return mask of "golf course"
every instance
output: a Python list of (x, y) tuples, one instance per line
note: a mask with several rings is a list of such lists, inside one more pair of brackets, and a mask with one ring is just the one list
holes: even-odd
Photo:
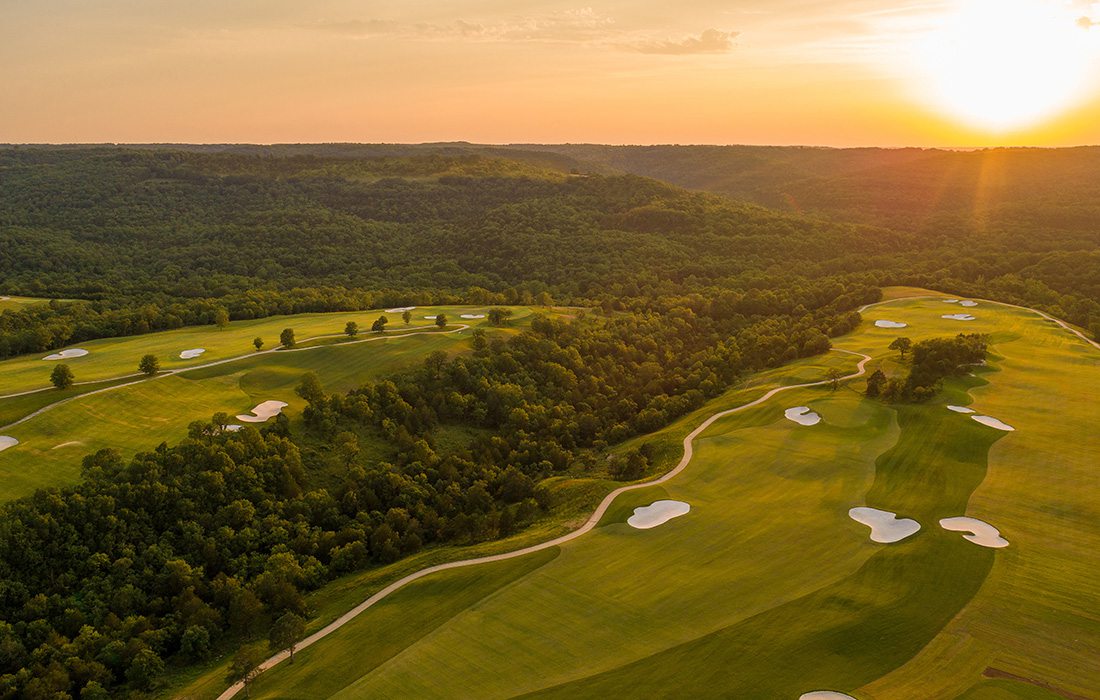
[[(1100, 661), (1089, 651), (1100, 647), (1100, 583), (1093, 570), (1100, 539), (1095, 396), (1100, 392), (1100, 349), (1054, 320), (1027, 309), (909, 289), (888, 289), (885, 302), (865, 308), (860, 328), (833, 341), (834, 351), (751, 377), (660, 432), (633, 439), (654, 445), (656, 481), (618, 488), (599, 483), (579, 517), (468, 551), (452, 547), (335, 583), (327, 599), (314, 598), (307, 639), (289, 664), (278, 654), (249, 689), (258, 698), (469, 697), (688, 697), (913, 699), (1091, 698), (1100, 696)], [(888, 346), (901, 335), (917, 341), (960, 333), (988, 334), (990, 358), (925, 403), (893, 404), (865, 397), (865, 377), (879, 368), (892, 377), (902, 372), (899, 353)], [(244, 411), (262, 399), (291, 397), (273, 377), (270, 385), (249, 384), (242, 366), (169, 378), (225, 392), (196, 412)], [(216, 668), (174, 697), (213, 697), (226, 688)], [(90, 439), (76, 417), (49, 432), (50, 440)], [(289, 388), (305, 365), (267, 370)], [(166, 378), (140, 404), (170, 401)], [(444, 336), (404, 340), (447, 343)]]
[[(281, 401), (292, 420), (305, 403), (293, 391), (303, 374), (313, 371), (329, 391), (344, 391), (416, 363), (433, 351), (457, 352), (468, 349), (471, 329), (479, 326), (491, 333), (514, 333), (530, 320), (532, 309), (514, 306), (509, 328), (488, 327), (482, 309), (464, 307), (416, 308), (409, 324), (404, 324), (400, 313), (364, 312), (309, 314), (233, 322), (222, 328), (209, 326), (83, 343), (78, 347), (88, 353), (71, 359), (46, 360), (47, 353), (0, 361), (0, 436), (19, 441), (4, 449), (0, 444), (0, 501), (31, 494), (36, 488), (74, 483), (78, 479), (83, 456), (111, 447), (127, 458), (140, 451), (155, 448), (161, 441), (176, 442), (186, 436), (190, 422), (209, 419), (215, 412), (244, 416), (264, 401)], [(77, 383), (61, 391), (50, 385), (50, 371), (59, 363), (69, 364)], [(139, 360), (149, 353), (158, 358), (161, 372), (151, 378), (137, 372)], [(281, 348), (278, 337), (284, 328), (294, 329), (296, 342), (293, 348)], [(391, 321), (385, 334), (370, 332), (370, 325), (381, 314)], [(361, 330), (354, 338), (342, 333), (347, 323), (354, 320)], [(445, 313), (449, 324), (442, 328), (426, 318)], [(253, 346), (254, 337), (266, 340), (260, 351)], [(552, 315), (565, 312), (542, 309)]]

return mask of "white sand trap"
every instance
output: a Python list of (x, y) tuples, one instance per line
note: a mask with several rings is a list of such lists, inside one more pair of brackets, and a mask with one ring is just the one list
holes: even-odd
[(856, 507), (849, 510), (849, 516), (854, 520), (871, 528), (870, 540), (879, 543), (894, 543), (902, 540), (916, 533), (921, 527), (917, 521), (906, 518), (898, 519), (895, 513), (868, 507)]
[(908, 324), (901, 322), (897, 322), (889, 320), (876, 320), (874, 325), (879, 328), (886, 328), (891, 329), (904, 328), (908, 326)]
[(815, 425), (821, 421), (820, 415), (814, 412), (808, 407), (804, 406), (788, 408), (784, 413), (787, 419), (805, 426), (810, 426)]
[(960, 306), (965, 307), (974, 307), (978, 305), (978, 303), (974, 301), (968, 300), (958, 302)]
[(437, 315), (425, 315), (423, 318), (427, 320), (435, 320), (437, 317)]
[(277, 400), (270, 400), (257, 405), (252, 411), (253, 415), (242, 414), (236, 416), (237, 420), (248, 423), (262, 423), (279, 414), (288, 404)]
[(403, 313), (406, 311), (411, 311), (416, 309), (418, 307), (412, 306), (406, 307), (398, 307), (385, 310), (385, 313)]
[(476, 319), (482, 319), (487, 316), (484, 314), (462, 314), (459, 318), (471, 320)]
[(196, 348), (183, 351), (179, 354), (180, 359), (193, 359), (200, 356), (207, 351), (203, 348)]
[(0, 452), (19, 444), (19, 441), (15, 438), (8, 436), (0, 436)]
[(852, 696), (834, 691), (828, 691), (820, 690), (806, 693), (800, 695), (799, 700), (857, 700)]
[(7, 296), (0, 296), (0, 302), (6, 301), (10, 301), (11, 297)]
[(671, 500), (659, 500), (647, 506), (635, 508), (631, 517), (626, 521), (629, 525), (637, 529), (648, 529), (656, 527), (676, 517), (682, 516), (690, 511), (690, 506), (686, 502)]
[(998, 529), (983, 521), (970, 517), (954, 517), (941, 519), (939, 523), (943, 529), (950, 531), (971, 533), (964, 535), (964, 539), (984, 547), (993, 548), (1001, 548), (1009, 546), (1009, 541), (1002, 537)]
[(958, 413), (967, 414), (971, 414), (975, 413), (975, 410), (965, 406), (947, 405), (946, 408), (951, 411)]
[(946, 299), (942, 301), (945, 303), (949, 303), (954, 304), (959, 303), (959, 299)]
[(984, 415), (972, 415), (971, 418), (980, 423), (989, 427), (1008, 432), (1015, 431), (1015, 428), (993, 417)]
[(43, 360), (57, 360), (72, 359), (86, 356), (90, 353), (86, 349), (74, 348), (72, 349), (67, 349), (60, 352), (49, 355), (43, 358)]
[(237, 424), (230, 424), (225, 426), (225, 430), (229, 432), (237, 432), (243, 429), (244, 426)]
[(952, 314), (942, 315), (941, 317), (949, 320), (970, 321), (977, 320), (973, 315), (964, 313), (958, 314)]

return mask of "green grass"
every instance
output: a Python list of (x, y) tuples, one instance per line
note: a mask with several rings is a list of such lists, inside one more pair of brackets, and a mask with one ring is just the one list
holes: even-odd
[[(256, 320), (231, 322), (224, 330), (213, 326), (193, 327), (144, 335), (88, 341), (75, 346), (89, 351), (89, 355), (64, 361), (73, 371), (78, 382), (95, 381), (136, 373), (139, 361), (146, 354), (157, 355), (162, 369), (169, 370), (198, 366), (255, 352), (252, 340), (258, 336), (265, 340), (265, 351), (278, 347), (280, 332), (286, 328), (292, 328), (300, 344), (308, 338), (329, 335), (337, 336), (327, 342), (347, 342), (342, 334), (348, 320), (357, 322), (361, 332), (359, 339), (368, 337), (371, 323), (381, 314), (389, 319), (388, 334), (395, 335), (411, 329), (432, 329), (435, 325), (423, 316), (445, 313), (452, 324), (485, 325), (486, 320), (463, 320), (458, 317), (463, 313), (484, 313), (484, 309), (473, 307), (443, 307), (415, 308), (410, 326), (402, 322), (401, 315), (372, 311), (279, 316)], [(22, 356), (0, 362), (0, 395), (50, 387), (50, 373), (56, 362), (41, 359), (50, 353), (43, 352), (32, 356)], [(534, 311), (525, 307), (514, 307), (513, 323), (520, 326)], [(203, 347), (207, 351), (198, 358), (187, 360), (178, 358), (181, 351)]]
[[(1, 432), (21, 440), (19, 445), (0, 452), (0, 501), (26, 495), (39, 488), (76, 482), (83, 456), (103, 448), (116, 448), (126, 456), (183, 438), (191, 421), (209, 419), (214, 412), (245, 413), (262, 401), (273, 399), (287, 402), (292, 419), (304, 405), (293, 391), (303, 374), (316, 371), (328, 392), (342, 392), (419, 362), (432, 351), (462, 352), (468, 350), (470, 332), (439, 333), (431, 323), (414, 319), (413, 325), (426, 332), (405, 337), (378, 337), (371, 333), (361, 334), (356, 342), (327, 343), (308, 350), (253, 354), (239, 360), (186, 371), (87, 396), (81, 394), (137, 379), (131, 378), (0, 399), (0, 427), (57, 401), (78, 397)], [(85, 343), (100, 360), (98, 368), (102, 373), (125, 372), (125, 367), (110, 365), (108, 358), (167, 348), (208, 347), (199, 363), (232, 357), (240, 350), (225, 338), (252, 339), (258, 323), (244, 322), (221, 331), (212, 327)], [(272, 330), (288, 326), (299, 328), (298, 338), (328, 330), (340, 331), (350, 314), (312, 314), (264, 321)], [(6, 392), (9, 376), (25, 377), (27, 364), (42, 361), (23, 359), (0, 362), (0, 379)], [(509, 329), (486, 329), (492, 333), (517, 331), (531, 318), (531, 309), (516, 309), (515, 324)], [(470, 310), (456, 307), (443, 308), (451, 320)], [(406, 333), (398, 315), (397, 327), (386, 336)], [(417, 309), (421, 316), (437, 311)]]
[(12, 296), (0, 294), (0, 313), (7, 311), (17, 311), (30, 306), (48, 303), (50, 299)]
[[(934, 299), (892, 302), (869, 311), (865, 325), (836, 345), (869, 353), (888, 371), (898, 371), (888, 342), (901, 333), (916, 339), (973, 331), (992, 333), (996, 346), (990, 367), (950, 384), (944, 396), (927, 405), (893, 408), (860, 397), (861, 380), (834, 393), (827, 388), (792, 390), (759, 407), (717, 421), (696, 443), (695, 461), (671, 483), (623, 495), (594, 532), (561, 547), (560, 555), (517, 577), (478, 578), (477, 592), (434, 622), (428, 596), (410, 588), (392, 601), (409, 615), (370, 609), (344, 628), (256, 682), (254, 696), (266, 698), (347, 697), (508, 697), (530, 693), (564, 697), (651, 696), (792, 697), (812, 689), (836, 689), (860, 698), (1048, 698), (1042, 686), (981, 676), (990, 667), (1092, 698), (1100, 694), (1100, 583), (1092, 570), (1100, 543), (1100, 473), (1094, 468), (1100, 447), (1095, 396), (1100, 395), (1100, 354), (1035, 315), (985, 304), (967, 310), (979, 319), (968, 324), (939, 318), (959, 308)], [(865, 503), (920, 520), (922, 532), (896, 545), (874, 545), (863, 527), (847, 518), (847, 508)], [(663, 432), (641, 439), (656, 442), (661, 465), (674, 463), (680, 438), (705, 415), (760, 395), (759, 390), (731, 392)], [(993, 523), (1013, 545), (1003, 550), (985, 550), (937, 527), (937, 518), (965, 514)], [(623, 523), (633, 508), (661, 497), (688, 501), (692, 512), (650, 531), (636, 531)], [(1016, 426), (1014, 434), (995, 431), (942, 407), (946, 402), (967, 404)], [(808, 404), (826, 420), (804, 429), (783, 419), (782, 410)], [(808, 363), (773, 373), (763, 381), (787, 383), (826, 368)], [(390, 656), (370, 651), (388, 633), (401, 635), (400, 652)], [(873, 328), (876, 317), (908, 322), (902, 331)], [(816, 363), (855, 362), (835, 353)], [(410, 643), (402, 627), (423, 631)]]

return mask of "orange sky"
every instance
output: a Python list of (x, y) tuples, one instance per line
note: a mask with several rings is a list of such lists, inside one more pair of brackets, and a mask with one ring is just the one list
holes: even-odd
[[(461, 140), (480, 142), (732, 143), (843, 145), (1064, 145), (1100, 142), (1100, 103), (1095, 55), (1100, 52), (1100, 5), (1080, 0), (943, 0), (886, 3), (869, 0), (647, 0), (569, 3), (490, 0), (423, 0), (385, 3), (344, 0), (41, 0), (0, 2), (0, 142), (411, 142)], [(1043, 118), (991, 132), (982, 121), (1037, 103)], [(975, 90), (960, 79), (987, 81), (1005, 80), (1009, 94), (988, 97), (994, 104), (963, 104)], [(1014, 23), (1001, 10), (1014, 4), (1051, 9), (1049, 26), (1039, 33), (1027, 14)], [(918, 65), (917, 45), (949, 26), (957, 26), (934, 57)], [(963, 3), (975, 4), (974, 17), (964, 23), (951, 19)], [(1002, 65), (1011, 65), (1014, 74), (997, 76)]]

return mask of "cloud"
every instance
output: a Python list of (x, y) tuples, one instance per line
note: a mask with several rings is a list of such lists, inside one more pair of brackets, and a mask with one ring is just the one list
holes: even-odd
[(591, 7), (530, 16), (518, 16), (483, 22), (458, 19), (443, 23), (415, 23), (409, 24), (379, 19), (336, 21), (322, 20), (305, 28), (357, 37), (380, 36), (394, 36), (417, 39), (448, 39), (455, 38), (488, 41), (529, 41), (583, 43), (605, 41), (615, 34), (613, 18), (594, 11)]
[(739, 32), (729, 32), (712, 29), (707, 29), (697, 37), (687, 37), (678, 41), (649, 41), (636, 43), (631, 46), (636, 50), (642, 53), (672, 55), (702, 54), (724, 53), (732, 50), (735, 45), (734, 39), (738, 36)]

